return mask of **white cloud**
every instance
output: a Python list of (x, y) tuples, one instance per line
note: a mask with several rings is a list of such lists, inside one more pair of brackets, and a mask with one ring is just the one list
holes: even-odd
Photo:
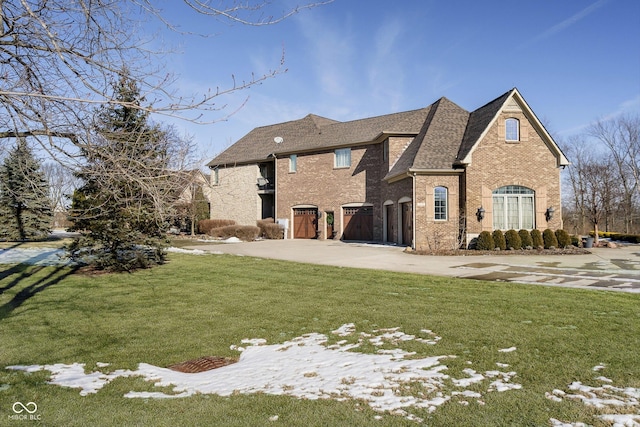
[(587, 7), (581, 10), (577, 13), (557, 24), (549, 28), (523, 44), (519, 47), (522, 48), (536, 43), (539, 41), (549, 38), (575, 24), (602, 6), (611, 0), (599, 0)]

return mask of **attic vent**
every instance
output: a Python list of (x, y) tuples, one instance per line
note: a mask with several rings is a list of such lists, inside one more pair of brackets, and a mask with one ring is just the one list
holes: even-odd
[(522, 110), (520, 106), (517, 102), (517, 101), (512, 98), (505, 104), (504, 111), (515, 112), (521, 112)]
[(274, 140), (275, 143), (279, 144), (283, 142), (283, 138), (279, 136), (277, 137), (275, 137)]

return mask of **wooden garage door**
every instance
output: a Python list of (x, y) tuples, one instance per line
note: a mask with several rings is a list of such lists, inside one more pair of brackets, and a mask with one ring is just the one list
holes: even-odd
[(294, 208), (294, 238), (299, 239), (312, 239), (317, 237), (317, 209), (309, 208)]
[(344, 209), (344, 225), (343, 240), (361, 240), (368, 241), (373, 240), (373, 207), (349, 207)]

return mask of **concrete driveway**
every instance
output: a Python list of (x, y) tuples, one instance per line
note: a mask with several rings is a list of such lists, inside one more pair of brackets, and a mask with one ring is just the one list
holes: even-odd
[(607, 290), (640, 293), (640, 245), (630, 245), (613, 249), (607, 248), (594, 248), (589, 255), (504, 255), (462, 256), (424, 256), (405, 253), (403, 247), (361, 243), (346, 243), (341, 241), (301, 240), (267, 240), (254, 242), (202, 245), (190, 247), (212, 252), (335, 266), (362, 268), (497, 281), (505, 281), (577, 288)]

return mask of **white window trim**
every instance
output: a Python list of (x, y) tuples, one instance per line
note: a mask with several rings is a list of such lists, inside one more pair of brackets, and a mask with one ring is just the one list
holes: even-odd
[[(507, 118), (505, 121), (505, 140), (509, 142), (520, 142), (520, 121), (516, 118), (510, 117), (512, 118)], [(510, 123), (515, 123), (516, 127), (516, 134), (515, 139), (510, 139), (509, 137), (508, 124)]]
[(297, 155), (295, 154), (293, 154), (289, 156), (289, 173), (296, 173), (297, 171)]
[[(434, 220), (437, 221), (448, 221), (448, 191), (447, 187), (442, 186), (438, 186), (434, 188)], [(438, 189), (443, 189), (444, 191), (444, 218), (437, 218), (437, 214), (436, 209), (437, 209), (436, 202), (437, 193)]]

